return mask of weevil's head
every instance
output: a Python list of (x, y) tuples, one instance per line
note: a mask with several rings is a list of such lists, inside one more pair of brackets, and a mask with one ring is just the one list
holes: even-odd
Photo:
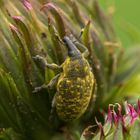
[(80, 57), (81, 56), (81, 52), (77, 49), (73, 42), (72, 42), (68, 36), (64, 36), (63, 41), (68, 50), (68, 56), (71, 57)]

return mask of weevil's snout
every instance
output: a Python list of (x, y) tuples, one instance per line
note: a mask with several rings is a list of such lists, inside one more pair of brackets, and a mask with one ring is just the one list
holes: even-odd
[(75, 57), (81, 55), (80, 51), (79, 51), (73, 43), (68, 36), (64, 36), (63, 41), (68, 50), (68, 56), (71, 57)]

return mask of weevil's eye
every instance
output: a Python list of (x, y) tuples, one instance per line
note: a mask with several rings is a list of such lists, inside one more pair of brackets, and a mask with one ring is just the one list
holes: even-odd
[(69, 39), (69, 37), (65, 36), (64, 35), (63, 41), (66, 45)]
[(66, 45), (66, 40), (67, 39), (63, 38), (63, 41)]
[(63, 42), (66, 44), (67, 41), (66, 36), (63, 38)]
[(68, 37), (65, 36), (63, 39), (63, 41), (66, 47), (69, 48), (68, 41)]

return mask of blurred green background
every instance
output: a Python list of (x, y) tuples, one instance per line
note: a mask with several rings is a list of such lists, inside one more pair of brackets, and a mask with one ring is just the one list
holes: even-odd
[(114, 7), (113, 10), (114, 10), (113, 19), (115, 28), (117, 33), (121, 40), (123, 46), (126, 47), (132, 46), (136, 45), (140, 43), (140, 0), (99, 0), (100, 2), (106, 10), (112, 9), (111, 5), (112, 6)]

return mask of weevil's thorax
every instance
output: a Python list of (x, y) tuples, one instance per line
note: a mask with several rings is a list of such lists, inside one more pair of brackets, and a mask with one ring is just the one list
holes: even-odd
[(81, 55), (80, 56), (67, 58), (64, 65), (63, 70), (64, 73), (67, 78), (70, 77), (70, 78), (73, 77), (81, 77), (81, 78), (86, 76), (90, 70), (90, 67), (86, 59)]

